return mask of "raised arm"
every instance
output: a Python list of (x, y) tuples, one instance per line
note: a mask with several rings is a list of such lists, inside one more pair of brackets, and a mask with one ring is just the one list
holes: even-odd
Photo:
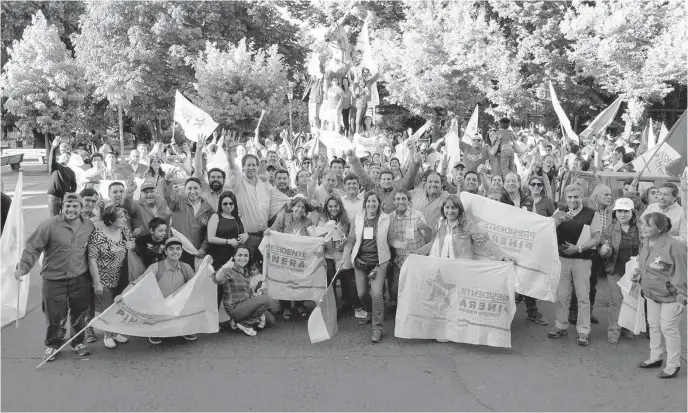
[[(418, 172), (422, 163), (422, 155), (416, 151), (415, 146), (412, 145), (409, 153), (409, 157), (413, 159), (409, 166), (409, 168), (407, 172), (402, 179), (400, 187), (410, 190), (413, 189)], [(360, 161), (356, 158), (355, 158), (359, 165), (360, 165)]]
[(356, 155), (353, 149), (351, 149), (345, 154), (348, 156), (348, 160), (350, 164), (353, 168), (355, 173), (358, 177), (361, 183), (361, 187), (367, 191), (373, 188), (375, 184), (368, 174), (365, 171), (360, 161)]

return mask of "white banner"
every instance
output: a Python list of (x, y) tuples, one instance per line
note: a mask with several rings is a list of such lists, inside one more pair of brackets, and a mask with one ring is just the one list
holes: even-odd
[[(489, 234), (491, 240), (506, 253), (515, 258), (516, 262), (515, 270), (516, 276), (515, 291), (524, 295), (551, 302), (556, 302), (556, 290), (559, 282), (561, 267), (558, 253), (555, 222), (553, 218), (541, 216), (525, 209), (521, 209), (466, 192), (462, 192), (460, 196), (467, 215), (473, 219), (483, 230)], [(475, 253), (483, 259), (487, 256), (477, 247)]]
[(324, 239), (320, 237), (311, 237), (287, 234), (271, 231), (269, 235), (264, 237), (259, 248), (264, 257), (263, 264), (263, 273), (266, 278), (267, 292), (272, 298), (280, 300), (311, 300), (316, 301), (323, 297), (327, 286), (326, 281), (326, 270), (324, 258)]
[(24, 317), (26, 313), (30, 282), (30, 274), (24, 275), (22, 282), (17, 281), (14, 276), (15, 269), (20, 260), (25, 244), (24, 222), (22, 210), (23, 202), (23, 173), (19, 172), (18, 179), (10, 208), (6, 220), (0, 243), (0, 262), (1, 322), (3, 326)]
[(367, 138), (362, 136), (358, 134), (354, 134), (354, 139), (355, 153), (358, 158), (366, 156), (364, 152), (369, 152), (371, 155), (379, 151), (380, 147), (379, 137), (373, 137)]
[(514, 290), (514, 268), (512, 263), (492, 261), (459, 260), (420, 256), (411, 254), (406, 260), (401, 270), (399, 283), (398, 304), (396, 315), (395, 337), (403, 338), (439, 339), (462, 343), (500, 347), (511, 347), (511, 337), (510, 328), (516, 309)]
[[(635, 171), (639, 172), (645, 169), (645, 173), (659, 175), (668, 175), (666, 167), (675, 161), (680, 159), (681, 155), (669, 144), (661, 144), (661, 143), (637, 157), (632, 162)], [(646, 163), (648, 164), (646, 170), (645, 167)]]
[(180, 124), (185, 133), (186, 138), (192, 141), (196, 142), (199, 136), (208, 137), (217, 128), (219, 124), (215, 122), (209, 114), (196, 106), (188, 100), (178, 91), (176, 91), (175, 98), (174, 121)]
[[(354, 148), (352, 142), (342, 135), (336, 132), (332, 131), (321, 130), (319, 133), (318, 139), (323, 145), (332, 150), (338, 153), (345, 152)], [(310, 148), (313, 144), (307, 146)], [(309, 141), (307, 144), (314, 141)]]
[(101, 330), (139, 337), (173, 337), (201, 333), (215, 333), (219, 331), (218, 311), (216, 298), (217, 287), (210, 277), (213, 271), (206, 257), (196, 275), (178, 290), (166, 298), (163, 298), (154, 273), (143, 274), (142, 279), (129, 291), (123, 295), (121, 301), (115, 303), (95, 318), (90, 325)]

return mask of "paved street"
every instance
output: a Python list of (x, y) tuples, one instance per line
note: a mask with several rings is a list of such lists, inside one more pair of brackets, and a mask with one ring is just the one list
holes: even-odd
[[(44, 320), (40, 307), (40, 281), (36, 267), (32, 273), (29, 312), (16, 330), (13, 324), (2, 330), (2, 410), (7, 411), (249, 411), (301, 410), (342, 411), (677, 411), (687, 410), (685, 353), (679, 378), (667, 381), (656, 378), (658, 370), (639, 370), (635, 365), (649, 355), (649, 341), (644, 336), (612, 346), (606, 340), (606, 279), (600, 281), (595, 312), (602, 324), (593, 326), (590, 347), (578, 347), (573, 333), (557, 341), (546, 338), (554, 319), (554, 304), (541, 302), (539, 307), (551, 324), (544, 328), (526, 320), (523, 304), (519, 308), (512, 326), (512, 349), (505, 349), (394, 338), (392, 317), (386, 323), (387, 334), (380, 345), (369, 344), (370, 327), (360, 327), (350, 315), (340, 320), (339, 333), (334, 339), (314, 346), (309, 343), (305, 320), (280, 321), (254, 338), (230, 331), (200, 336), (196, 343), (173, 339), (153, 348), (144, 338), (135, 338), (113, 350), (105, 349), (101, 340), (91, 345), (92, 355), (82, 359), (68, 350), (36, 372), (43, 353)], [(47, 178), (40, 166), (26, 165), (25, 169), (24, 212), (27, 234), (48, 216), (45, 191)], [(17, 174), (3, 166), (2, 177), (5, 192), (13, 192)], [(685, 349), (685, 326), (682, 330)]]

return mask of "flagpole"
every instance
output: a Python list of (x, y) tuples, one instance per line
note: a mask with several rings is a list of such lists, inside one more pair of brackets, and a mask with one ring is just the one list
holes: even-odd
[(21, 281), (17, 283), (17, 304), (16, 315), (15, 328), (19, 328), (20, 308), (20, 297), (21, 285)]

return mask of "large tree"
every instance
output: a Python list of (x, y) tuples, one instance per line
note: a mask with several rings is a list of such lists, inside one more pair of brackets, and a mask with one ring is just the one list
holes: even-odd
[[(17, 41), (8, 49), (9, 59), (3, 69), (2, 80), (2, 93), (5, 98), (4, 109), (18, 118), (17, 125), (20, 129), (50, 136), (61, 133), (69, 132), (78, 125), (81, 105), (84, 99), (86, 85), (83, 79), (83, 72), (60, 38), (58, 30), (54, 25), (49, 24), (40, 10), (32, 19), (31, 23), (24, 31), (21, 40)], [(42, 142), (36, 142), (40, 148)]]
[(631, 125), (639, 121), (648, 103), (660, 101), (673, 90), (675, 84), (686, 84), (688, 73), (686, 66), (688, 37), (685, 27), (687, 14), (684, 0), (617, 0), (593, 3), (578, 0), (573, 3), (560, 29), (572, 43), (568, 55), (581, 75), (593, 79), (595, 85), (609, 93), (622, 95), (630, 101), (625, 117), (629, 133)]
[(208, 41), (223, 45), (237, 42), (245, 36), (259, 48), (266, 48), (273, 44), (279, 44), (278, 50), (293, 66), (304, 60), (305, 53), (296, 43), (296, 28), (282, 18), (272, 4), (244, 2), (162, 2), (90, 2), (80, 24), (81, 32), (75, 39), (77, 58), (85, 68), (87, 80), (96, 87), (96, 96), (104, 97), (107, 88), (122, 88), (135, 92), (133, 100), (125, 104), (125, 111), (133, 118), (148, 124), (154, 137), (159, 138), (161, 131), (171, 121), (175, 89), (193, 95), (194, 70), (192, 64), (203, 51)]
[(263, 108), (269, 112), (263, 123), (269, 129), (285, 119), (287, 79), (287, 70), (282, 57), (277, 51), (276, 44), (267, 50), (260, 49), (256, 50), (243, 39), (235, 46), (230, 44), (223, 51), (211, 42), (207, 44), (206, 49), (194, 63), (196, 75), (196, 103), (210, 114), (216, 121), (221, 122), (233, 129), (253, 131)]

